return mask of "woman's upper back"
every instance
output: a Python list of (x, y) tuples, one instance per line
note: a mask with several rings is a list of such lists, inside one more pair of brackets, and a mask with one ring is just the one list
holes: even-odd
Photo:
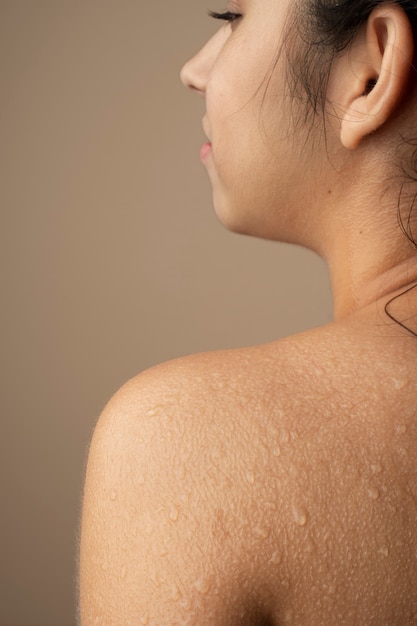
[[(103, 414), (93, 440), (87, 479), (84, 540), (94, 552), (95, 572), (85, 571), (86, 583), (82, 606), (92, 623), (127, 624), (171, 625), (290, 624), (304, 626), (327, 624), (404, 626), (417, 623), (417, 402), (417, 340), (401, 330), (353, 319), (261, 347), (199, 355), (175, 361), (141, 374), (123, 389)], [(114, 621), (108, 621), (109, 605), (113, 608)]]

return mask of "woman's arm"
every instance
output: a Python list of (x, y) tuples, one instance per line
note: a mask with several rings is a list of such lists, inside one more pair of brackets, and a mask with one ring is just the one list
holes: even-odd
[[(225, 452), (230, 449), (229, 459), (233, 457), (234, 442), (230, 438), (234, 429), (224, 424), (217, 431), (209, 415), (201, 416), (208, 407), (193, 381), (185, 377), (159, 375), (160, 369), (142, 375), (120, 392), (105, 410), (96, 427), (89, 454), (83, 506), (80, 558), (80, 610), (82, 626), (148, 626), (199, 624), (230, 626), (235, 608), (230, 605), (230, 590), (239, 575), (239, 536), (229, 532), (234, 519), (239, 519), (240, 497), (227, 481), (230, 470)], [(212, 426), (204, 427), (207, 420)]]

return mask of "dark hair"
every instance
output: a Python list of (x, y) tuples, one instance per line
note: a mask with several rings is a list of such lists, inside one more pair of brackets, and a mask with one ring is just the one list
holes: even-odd
[[(337, 54), (348, 48), (357, 35), (359, 30), (377, 6), (389, 3), (385, 0), (297, 0), (290, 18), (291, 31), (297, 33), (296, 42), (290, 35), (287, 40), (288, 70), (288, 79), (293, 94), (305, 104), (303, 108), (307, 120), (312, 115), (324, 114), (326, 107), (326, 94), (331, 64)], [(406, 158), (402, 157), (400, 167), (403, 177), (398, 209), (398, 216), (401, 229), (413, 245), (417, 248), (417, 235), (413, 235), (412, 218), (417, 198), (413, 183), (417, 183), (417, 140), (402, 137), (400, 152), (406, 152)], [(394, 0), (408, 16), (417, 42), (417, 0)], [(408, 206), (405, 216), (402, 207), (408, 201)]]
[[(293, 14), (294, 26), (301, 41), (305, 45), (300, 48), (297, 40), (298, 53), (294, 50), (295, 54), (290, 67), (292, 83), (295, 88), (301, 87), (312, 110), (317, 113), (324, 102), (324, 97), (331, 63), (336, 55), (349, 47), (361, 27), (367, 20), (374, 9), (378, 6), (388, 4), (387, 0), (297, 0)], [(396, 4), (400, 5), (408, 16), (414, 32), (417, 36), (417, 0), (393, 0)]]

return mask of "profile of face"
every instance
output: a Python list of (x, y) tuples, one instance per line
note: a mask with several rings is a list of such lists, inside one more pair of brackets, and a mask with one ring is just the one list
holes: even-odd
[(225, 22), (203, 48), (184, 67), (181, 74), (182, 82), (206, 98), (206, 112), (202, 125), (209, 142), (202, 147), (201, 157), (208, 171), (212, 185), (215, 210), (221, 222), (231, 230), (270, 239), (297, 241), (297, 232), (306, 228), (305, 202), (314, 192), (320, 158), (317, 150), (306, 150), (306, 138), (311, 139), (311, 128), (305, 124), (302, 130), (295, 122), (294, 107), (301, 104), (294, 102), (289, 90), (286, 75), (286, 54), (282, 52), (287, 34), (288, 16), (291, 0), (234, 0), (229, 3), (228, 12), (222, 16)]

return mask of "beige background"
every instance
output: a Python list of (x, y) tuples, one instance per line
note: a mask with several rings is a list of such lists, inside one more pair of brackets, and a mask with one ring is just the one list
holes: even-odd
[[(0, 626), (24, 625), (61, 626), (75, 624), (74, 592), (76, 540), (86, 449), (96, 417), (117, 387), (138, 371), (160, 361), (191, 352), (265, 342), (330, 320), (331, 310), (326, 273), (320, 260), (303, 250), (232, 235), (223, 230), (212, 211), (209, 183), (197, 155), (204, 136), (200, 128), (204, 103), (182, 88), (177, 77), (181, 64), (215, 27), (206, 16), (206, 3), (193, 0), (158, 1), (127, 0), (1, 0), (0, 5), (0, 73), (1, 315), (1, 536)], [(215, 1), (210, 8), (225, 8)]]

